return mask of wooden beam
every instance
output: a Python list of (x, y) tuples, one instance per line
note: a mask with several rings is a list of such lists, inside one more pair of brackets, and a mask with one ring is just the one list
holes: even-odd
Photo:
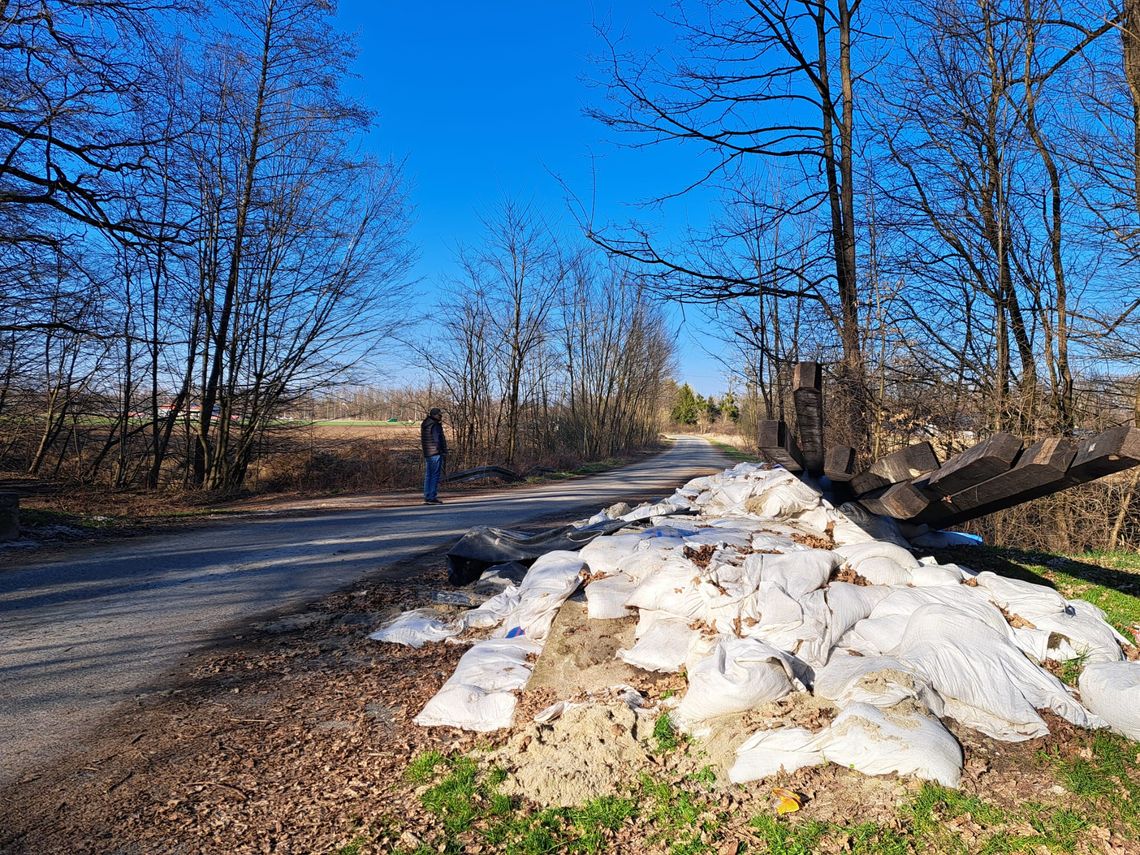
[[(1091, 439), (1074, 442), (1055, 438), (1038, 443), (1027, 450), (1009, 475), (1023, 469), (1024, 488), (1016, 492), (986, 501), (971, 508), (956, 508), (950, 505), (942, 515), (924, 514), (921, 520), (938, 527), (955, 525), (1067, 489), (1135, 466), (1140, 465), (1140, 427), (1121, 426), (1104, 431)], [(999, 484), (978, 485), (979, 494), (992, 496)], [(969, 496), (955, 497), (950, 502), (965, 504)], [(1071, 463), (1062, 470), (1071, 452)]]
[(834, 483), (845, 483), (851, 481), (854, 475), (855, 457), (855, 451), (853, 447), (847, 446), (833, 446), (828, 448), (825, 457), (823, 470), (825, 475)]
[(780, 465), (794, 473), (801, 473), (804, 469), (804, 459), (794, 439), (790, 434), (784, 420), (763, 420), (759, 423), (758, 436), (758, 444), (761, 455), (771, 462)]
[(879, 503), (887, 515), (900, 520), (909, 520), (913, 519), (923, 512), (932, 504), (931, 498), (918, 489), (912, 481), (904, 481), (887, 488), (879, 498)]
[(1013, 467), (1005, 472), (943, 499), (924, 512), (918, 521), (940, 526), (956, 524), (1016, 505), (1064, 488), (1067, 484), (1067, 472), (1076, 452), (1076, 445), (1067, 439), (1056, 437), (1042, 440), (1024, 450)]
[(908, 480), (932, 471), (938, 468), (938, 459), (929, 442), (921, 442), (880, 458), (850, 481), (854, 493), (858, 496)]
[(797, 437), (802, 451), (805, 468), (813, 475), (818, 475), (824, 471), (822, 370), (818, 362), (798, 362), (793, 369), (793, 396), (796, 413)]
[(1067, 479), (1073, 485), (1084, 483), (1127, 469), (1140, 464), (1140, 427), (1124, 425), (1107, 430), (1089, 440), (1078, 442), (1077, 451), (1067, 474)]
[(934, 500), (949, 496), (994, 477), (1010, 469), (1022, 448), (1021, 439), (1009, 433), (999, 432), (961, 453), (952, 457), (935, 472), (915, 483), (917, 488)]

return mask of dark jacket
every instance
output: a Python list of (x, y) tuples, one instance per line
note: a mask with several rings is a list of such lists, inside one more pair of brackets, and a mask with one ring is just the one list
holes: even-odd
[(429, 416), (421, 422), (421, 448), (425, 458), (435, 455), (447, 455), (447, 444), (441, 422)]

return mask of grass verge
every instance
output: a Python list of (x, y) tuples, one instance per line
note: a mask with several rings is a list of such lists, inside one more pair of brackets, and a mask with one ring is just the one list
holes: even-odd
[[(817, 852), (848, 852), (857, 855), (905, 855), (909, 853), (1070, 853), (1094, 851), (1107, 840), (1137, 840), (1139, 830), (1140, 768), (1134, 743), (1110, 733), (1087, 733), (1087, 745), (1065, 755), (1041, 753), (1041, 771), (1054, 775), (1065, 794), (1048, 793), (1051, 803), (1028, 801), (1010, 808), (969, 793), (926, 782), (898, 801), (893, 821), (822, 821), (811, 816), (811, 802), (802, 813), (780, 817), (770, 810), (742, 816), (719, 792), (711, 768), (675, 781), (646, 774), (624, 792), (600, 796), (579, 807), (540, 808), (498, 792), (506, 773), (463, 756), (419, 755), (408, 767), (407, 778), (421, 783), (419, 800), (430, 818), (427, 828), (417, 827), (414, 847), (394, 850), (406, 855), (474, 851), (529, 855), (556, 852), (662, 851), (675, 855), (702, 853), (770, 853), (774, 855), (810, 855)], [(764, 790), (761, 783), (744, 786)], [(359, 837), (347, 845), (360, 846)]]
[(742, 449), (732, 444), (717, 439), (707, 438), (709, 442), (726, 456), (736, 462), (746, 462), (755, 463), (764, 462), (762, 458), (756, 453)]

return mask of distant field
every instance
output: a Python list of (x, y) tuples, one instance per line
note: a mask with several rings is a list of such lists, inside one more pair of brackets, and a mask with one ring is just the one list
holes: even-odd
[(311, 435), (320, 439), (346, 440), (353, 439), (369, 439), (387, 442), (410, 443), (418, 438), (418, 423), (354, 420), (324, 420), (313, 422), (296, 422), (286, 423), (300, 434)]
[(394, 422), (386, 420), (379, 420), (375, 421), (350, 419), (329, 419), (327, 420), (319, 420), (312, 422), (302, 422), (303, 425), (328, 426), (356, 426), (398, 428), (413, 426), (419, 423), (416, 421), (400, 421)]

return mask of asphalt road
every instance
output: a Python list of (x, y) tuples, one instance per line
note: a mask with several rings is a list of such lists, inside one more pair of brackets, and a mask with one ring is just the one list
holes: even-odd
[(243, 518), (176, 533), (78, 549), (63, 557), (0, 570), (0, 788), (16, 781), (37, 766), (76, 747), (119, 704), (143, 692), (161, 689), (184, 654), (207, 645), (245, 619), (319, 598), (361, 578), (438, 547), (478, 525), (509, 526), (556, 515), (585, 514), (628, 497), (665, 495), (688, 479), (727, 467), (732, 463), (700, 438), (679, 437), (672, 448), (646, 461), (588, 478), (468, 497), (438, 506), (412, 505), (405, 507)]

